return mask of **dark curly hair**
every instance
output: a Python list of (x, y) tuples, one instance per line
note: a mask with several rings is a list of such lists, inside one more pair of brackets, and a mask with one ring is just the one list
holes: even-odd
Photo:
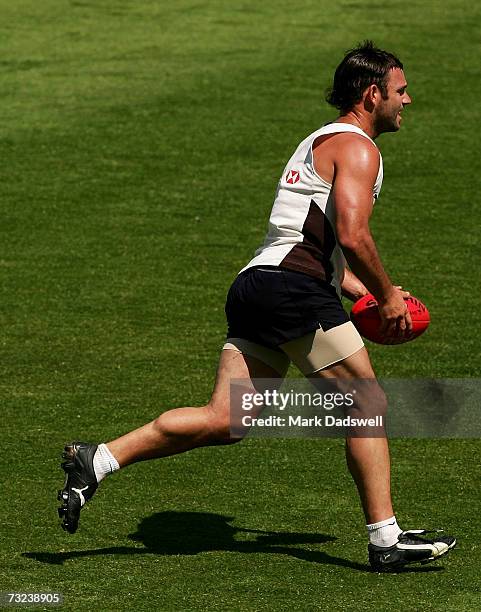
[(326, 97), (327, 102), (338, 109), (343, 113), (350, 111), (362, 98), (363, 93), (371, 84), (376, 84), (379, 88), (383, 97), (387, 97), (387, 78), (391, 69), (396, 68), (403, 69), (403, 65), (397, 57), (390, 53), (377, 48), (371, 40), (366, 40), (355, 48), (346, 52), (345, 57), (336, 69), (332, 87), (328, 91)]

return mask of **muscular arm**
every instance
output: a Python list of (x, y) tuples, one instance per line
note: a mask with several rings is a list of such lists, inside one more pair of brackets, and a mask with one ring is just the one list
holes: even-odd
[(379, 166), (379, 154), (375, 146), (362, 136), (351, 134), (336, 135), (337, 145), (332, 148), (333, 172), (332, 188), (336, 215), (336, 233), (343, 252), (351, 269), (378, 301), (384, 331), (391, 335), (410, 330), (411, 324), (410, 318), (400, 292), (392, 283), (383, 266), (369, 228), (369, 221), (373, 208), (373, 189)]
[(334, 161), (333, 193), (336, 211), (336, 231), (339, 242), (350, 267), (379, 302), (388, 299), (394, 288), (382, 264), (369, 228), (369, 221), (373, 208), (373, 189), (379, 166), (379, 153), (371, 143), (362, 137), (356, 135), (350, 136), (337, 149)]

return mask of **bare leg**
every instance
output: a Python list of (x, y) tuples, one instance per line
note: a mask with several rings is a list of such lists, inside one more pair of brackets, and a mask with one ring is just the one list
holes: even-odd
[(139, 461), (181, 453), (200, 446), (228, 444), (234, 441), (230, 437), (230, 380), (235, 379), (268, 378), (279, 378), (278, 373), (262, 362), (233, 350), (222, 350), (213, 394), (208, 404), (202, 407), (188, 407), (169, 410), (151, 422), (107, 444), (109, 448), (121, 467)]
[[(390, 458), (387, 437), (370, 438), (364, 437), (346, 437), (346, 457), (348, 467), (358, 489), (367, 524), (378, 522), (394, 516), (390, 491)], [(375, 379), (375, 375), (370, 362), (367, 350), (363, 348), (348, 358), (311, 375), (311, 378), (370, 379)], [(379, 386), (378, 391), (381, 397), (385, 397)]]

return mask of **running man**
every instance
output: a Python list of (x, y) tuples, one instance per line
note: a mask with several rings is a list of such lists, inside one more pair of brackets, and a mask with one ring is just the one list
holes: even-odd
[[(264, 244), (237, 277), (229, 291), (226, 304), (228, 335), (221, 354), (213, 395), (206, 406), (178, 408), (165, 412), (153, 421), (106, 444), (71, 443), (65, 447), (63, 468), (66, 474), (65, 484), (58, 497), (62, 504), (58, 511), (66, 531), (73, 533), (77, 530), (81, 508), (94, 494), (103, 477), (135, 462), (181, 453), (202, 446), (235, 443), (230, 434), (229, 392), (231, 379), (283, 379), (291, 360), (310, 379), (371, 379), (377, 385), (366, 347), (342, 306), (340, 295), (356, 300), (369, 291), (377, 298), (384, 333), (392, 338), (411, 333), (411, 319), (400, 288), (393, 285), (384, 268), (369, 228), (369, 220), (383, 180), (382, 158), (374, 141), (381, 133), (398, 131), (401, 125), (403, 108), (411, 103), (402, 64), (394, 55), (376, 48), (370, 40), (348, 52), (336, 70), (328, 102), (339, 110), (339, 118), (312, 133), (298, 146), (280, 178)], [(402, 531), (396, 520), (390, 494), (390, 456), (386, 437), (346, 437), (346, 462), (357, 486), (366, 521), (369, 540), (368, 549), (370, 564), (375, 571), (393, 571), (407, 564), (435, 560), (448, 552), (457, 543), (454, 537), (421, 538), (423, 530)], [(377, 397), (386, 402), (380, 386)]]

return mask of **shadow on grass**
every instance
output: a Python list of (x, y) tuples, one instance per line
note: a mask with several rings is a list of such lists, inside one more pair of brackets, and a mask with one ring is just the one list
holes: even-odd
[[(137, 532), (128, 536), (130, 540), (143, 544), (143, 548), (136, 546), (123, 546), (55, 553), (49, 552), (22, 552), (23, 557), (50, 564), (63, 564), (65, 560), (87, 557), (109, 555), (195, 555), (203, 552), (226, 551), (245, 553), (268, 553), (288, 555), (308, 562), (341, 566), (363, 572), (370, 571), (369, 566), (331, 555), (321, 551), (296, 547), (300, 545), (322, 544), (334, 541), (335, 537), (318, 533), (310, 533), (274, 532), (234, 527), (230, 524), (234, 517), (208, 513), (166, 511), (154, 514), (145, 518), (139, 523)], [(438, 571), (443, 568), (418, 568), (409, 571)]]

